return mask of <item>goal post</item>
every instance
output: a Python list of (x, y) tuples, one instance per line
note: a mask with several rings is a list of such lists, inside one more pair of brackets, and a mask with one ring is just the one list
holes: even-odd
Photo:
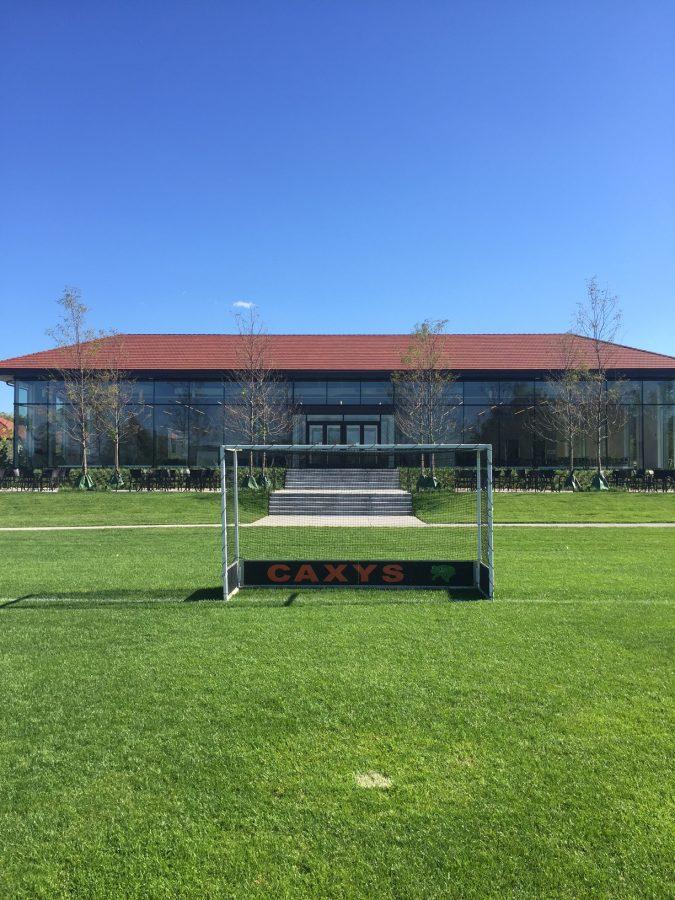
[(229, 599), (242, 587), (280, 587), (288, 589), (311, 587), (360, 587), (471, 590), (491, 599), (494, 591), (492, 446), (487, 444), (242, 444), (220, 447), (223, 598)]

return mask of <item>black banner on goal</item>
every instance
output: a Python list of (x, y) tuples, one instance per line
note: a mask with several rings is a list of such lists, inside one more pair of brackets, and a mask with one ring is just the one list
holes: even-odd
[(339, 561), (311, 560), (304, 561), (248, 560), (242, 562), (244, 586), (318, 587), (415, 587), (438, 588), (474, 588), (474, 563), (470, 561), (383, 561), (343, 560)]

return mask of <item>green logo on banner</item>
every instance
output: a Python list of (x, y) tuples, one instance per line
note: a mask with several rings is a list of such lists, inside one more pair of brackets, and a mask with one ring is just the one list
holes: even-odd
[(431, 568), (431, 577), (433, 581), (439, 580), (449, 584), (451, 581), (455, 573), (455, 567), (448, 565), (433, 565)]

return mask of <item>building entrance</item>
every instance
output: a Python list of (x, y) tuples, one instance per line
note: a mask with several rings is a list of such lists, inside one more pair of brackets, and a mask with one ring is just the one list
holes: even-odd
[[(380, 444), (380, 421), (374, 420), (354, 422), (326, 422), (316, 421), (308, 422), (306, 426), (306, 444), (342, 445), (371, 444)], [(352, 454), (343, 451), (333, 454), (326, 452), (308, 454), (306, 464), (313, 468), (350, 468), (354, 466), (373, 467), (377, 465), (377, 454), (359, 453)]]
[(343, 445), (358, 444), (375, 444), (380, 443), (380, 424), (377, 420), (370, 422), (307, 422), (307, 444), (339, 444)]

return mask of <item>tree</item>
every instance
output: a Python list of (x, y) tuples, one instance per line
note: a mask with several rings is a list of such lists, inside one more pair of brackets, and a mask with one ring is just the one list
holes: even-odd
[[(413, 442), (431, 444), (444, 441), (455, 410), (448, 402), (449, 385), (457, 379), (451, 372), (448, 355), (443, 345), (443, 336), (447, 321), (428, 319), (415, 325), (406, 349), (401, 358), (403, 368), (392, 376), (395, 393), (394, 411), (397, 428)], [(435, 484), (435, 455), (430, 453), (431, 484)], [(420, 456), (421, 479), (425, 478), (425, 453)]]
[(588, 430), (595, 446), (596, 473), (593, 479), (593, 486), (597, 489), (607, 489), (607, 484), (602, 467), (603, 445), (612, 426), (618, 423), (621, 416), (620, 390), (617, 384), (610, 385), (607, 376), (614, 363), (616, 348), (615, 342), (621, 326), (622, 316), (617, 297), (598, 285), (597, 279), (593, 277), (587, 281), (587, 294), (585, 302), (578, 304), (576, 320), (578, 334), (590, 342), (591, 360), (586, 381), (586, 396), (584, 406), (588, 419)]
[(107, 338), (105, 345), (105, 367), (100, 369), (94, 382), (93, 411), (95, 432), (110, 441), (113, 447), (114, 473), (110, 483), (119, 486), (123, 485), (120, 469), (120, 443), (134, 432), (138, 426), (137, 417), (139, 411), (138, 404), (130, 405), (134, 400), (134, 380), (130, 378), (128, 372), (124, 367), (125, 352), (123, 335), (113, 334)]
[[(245, 313), (240, 313), (235, 316), (239, 339), (237, 345), (237, 369), (233, 374), (234, 390), (226, 392), (226, 399), (223, 405), (226, 429), (234, 431), (250, 444), (271, 443), (275, 438), (288, 432), (292, 424), (292, 407), (289, 401), (286, 384), (275, 370), (272, 361), (270, 338), (257, 311), (252, 307)], [(249, 451), (249, 484), (255, 487), (253, 451)], [(263, 479), (265, 479), (266, 455), (262, 456)]]
[(55, 327), (47, 332), (61, 351), (61, 365), (56, 368), (56, 376), (62, 383), (64, 405), (62, 418), (59, 423), (68, 437), (78, 446), (82, 473), (79, 484), (80, 488), (92, 488), (93, 484), (88, 471), (88, 460), (93, 431), (93, 422), (99, 375), (97, 360), (103, 335), (94, 331), (87, 326), (88, 307), (82, 303), (79, 290), (75, 288), (66, 288), (58, 302), (61, 309), (60, 319)]
[(583, 360), (579, 338), (570, 332), (561, 336), (558, 351), (558, 365), (549, 375), (547, 382), (549, 389), (549, 396), (537, 405), (531, 426), (536, 436), (545, 441), (557, 442), (561, 439), (566, 443), (568, 458), (568, 470), (567, 485), (574, 490), (580, 489), (574, 474), (574, 449), (576, 440), (587, 431), (587, 420), (586, 405), (589, 382), (589, 371)]

